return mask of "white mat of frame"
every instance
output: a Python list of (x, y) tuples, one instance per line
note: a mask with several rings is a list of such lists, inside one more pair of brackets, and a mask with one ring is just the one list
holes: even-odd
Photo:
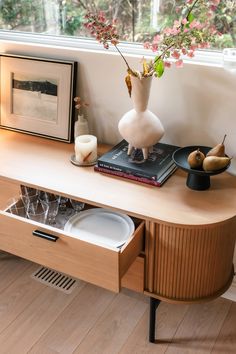
[(31, 276), (31, 278), (55, 289), (59, 290), (67, 294), (69, 294), (78, 286), (79, 282), (79, 280), (71, 277), (67, 275), (51, 269), (46, 267), (41, 266), (41, 267), (36, 270)]

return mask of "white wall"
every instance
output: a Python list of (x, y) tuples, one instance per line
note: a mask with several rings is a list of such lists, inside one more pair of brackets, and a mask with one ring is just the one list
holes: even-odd
[[(230, 156), (236, 156), (236, 77), (220, 68), (189, 64), (185, 64), (183, 69), (167, 69), (162, 79), (153, 79), (149, 105), (149, 109), (159, 116), (165, 128), (165, 134), (161, 141), (183, 146), (188, 145), (213, 145), (220, 142), (225, 134), (227, 134), (226, 151)], [(126, 73), (126, 68), (120, 56), (109, 53), (98, 53), (72, 49), (53, 47), (43, 47), (43, 46), (0, 41), (0, 51), (2, 52), (62, 59), (71, 59), (79, 62), (77, 90), (79, 94), (90, 102), (90, 106), (87, 112), (91, 133), (97, 135), (100, 142), (115, 144), (121, 139), (117, 127), (118, 121), (125, 112), (132, 108), (132, 103), (128, 95), (124, 80)], [(140, 68), (140, 58), (128, 57), (131, 67)], [(233, 168), (236, 172), (236, 164), (234, 159)]]

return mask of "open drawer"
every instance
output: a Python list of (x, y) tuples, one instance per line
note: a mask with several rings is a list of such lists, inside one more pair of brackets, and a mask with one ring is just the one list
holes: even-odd
[(116, 292), (120, 291), (122, 277), (142, 250), (143, 246), (144, 225), (144, 221), (135, 221), (135, 230), (133, 234), (125, 244), (120, 248), (115, 248), (89, 243), (59, 229), (14, 215), (6, 211), (0, 211), (0, 249), (40, 264), (49, 267), (80, 279)]

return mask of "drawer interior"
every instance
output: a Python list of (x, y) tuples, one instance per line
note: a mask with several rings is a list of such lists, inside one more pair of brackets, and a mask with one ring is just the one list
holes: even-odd
[[(48, 219), (47, 219), (45, 224), (42, 224), (42, 226), (50, 226), (50, 228), (51, 228), (63, 231), (66, 224), (70, 217), (74, 216), (76, 213), (71, 204), (69, 198), (66, 204), (66, 213), (62, 212), (59, 210), (54, 224), (53, 225), (49, 223)], [(142, 222), (143, 221), (139, 219), (134, 217), (130, 217), (133, 221), (135, 226), (135, 230), (137, 230), (137, 229)], [(91, 205), (92, 204), (85, 203), (84, 206), (83, 211), (96, 208), (99, 209), (99, 207)], [(10, 214), (11, 214), (9, 207), (7, 205), (4, 211)], [(23, 219), (23, 220), (28, 218), (27, 216), (25, 217), (17, 216), (19, 217)], [(144, 241), (143, 243), (143, 248), (144, 246)], [(128, 239), (127, 242), (129, 241)]]
[[(64, 213), (59, 210), (57, 215), (56, 217), (55, 224), (51, 225), (50, 224), (48, 220), (47, 218), (45, 225), (48, 225), (52, 227), (60, 230), (64, 230), (64, 227), (69, 218), (75, 214), (75, 212), (69, 200), (66, 203), (66, 213)], [(94, 207), (88, 204), (85, 204), (83, 210), (87, 210), (91, 208), (93, 208)], [(7, 204), (4, 211), (8, 213), (11, 213), (10, 209), (10, 205), (8, 205)], [(25, 218), (29, 218), (26, 216), (24, 217), (20, 216), (19, 217)], [(17, 203), (16, 201), (15, 206)], [(14, 204), (11, 205), (11, 206), (13, 205), (14, 207)]]

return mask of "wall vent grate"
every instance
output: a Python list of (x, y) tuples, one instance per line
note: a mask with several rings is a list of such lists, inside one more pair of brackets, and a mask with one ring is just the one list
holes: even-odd
[(31, 276), (31, 278), (55, 289), (59, 290), (67, 294), (71, 294), (74, 289), (78, 286), (79, 280), (71, 277), (67, 275), (51, 269), (42, 266), (36, 270)]

